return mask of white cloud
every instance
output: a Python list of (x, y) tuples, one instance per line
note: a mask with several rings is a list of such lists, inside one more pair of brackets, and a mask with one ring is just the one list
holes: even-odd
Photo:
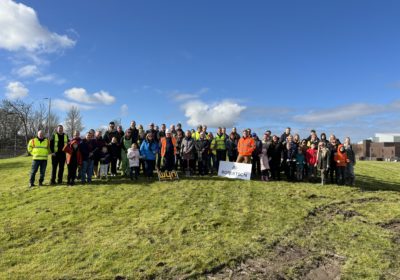
[(311, 111), (307, 113), (294, 116), (293, 120), (298, 122), (311, 123), (335, 123), (341, 121), (352, 120), (358, 117), (382, 113), (388, 110), (391, 110), (391, 106), (377, 105), (368, 104), (362, 103), (357, 103), (355, 104), (347, 105), (329, 109), (321, 110)]
[(73, 101), (91, 104), (101, 103), (102, 104), (109, 105), (115, 102), (116, 98), (108, 93), (109, 92), (103, 91), (97, 92), (91, 95), (87, 93), (86, 89), (82, 88), (73, 88), (66, 90), (64, 93), (67, 98)]
[(209, 88), (202, 88), (196, 92), (192, 93), (188, 93), (177, 91), (173, 91), (170, 95), (170, 96), (174, 101), (179, 102), (183, 102), (189, 100), (197, 99), (198, 98), (209, 91)]
[(13, 100), (15, 99), (22, 98), (26, 97), (28, 95), (29, 91), (21, 82), (17, 81), (15, 82), (9, 82), (9, 83), (6, 88), (6, 97)]
[(47, 53), (74, 46), (76, 42), (67, 36), (51, 32), (45, 27), (40, 24), (35, 10), (21, 3), (17, 3), (10, 0), (0, 0), (0, 48), (12, 51), (26, 50), (32, 52)]
[(54, 99), (56, 100), (52, 100), (52, 107), (57, 109), (61, 111), (69, 111), (72, 107), (76, 107), (80, 109), (81, 110), (88, 110), (93, 109), (93, 107), (88, 105), (85, 105), (78, 103), (60, 99)]
[(104, 91), (100, 91), (93, 94), (93, 96), (95, 103), (102, 103), (108, 105), (109, 105), (115, 102), (116, 98), (108, 93), (109, 92)]
[(37, 66), (35, 65), (26, 65), (16, 70), (16, 73), (19, 77), (26, 78), (35, 76), (40, 75), (40, 72)]
[(123, 104), (120, 109), (120, 112), (121, 116), (127, 116), (129, 112), (129, 108), (127, 104)]
[(35, 82), (44, 82), (53, 83), (59, 85), (61, 85), (65, 83), (66, 81), (65, 79), (59, 78), (55, 75), (53, 74), (49, 74), (47, 75), (41, 76), (35, 79)]
[(217, 127), (221, 126), (230, 127), (236, 124), (239, 119), (241, 114), (246, 108), (246, 107), (230, 101), (224, 101), (216, 103), (209, 105), (199, 100), (188, 102), (182, 106), (186, 116), (188, 118), (187, 123), (191, 126), (196, 126), (200, 124), (205, 124), (211, 127)]

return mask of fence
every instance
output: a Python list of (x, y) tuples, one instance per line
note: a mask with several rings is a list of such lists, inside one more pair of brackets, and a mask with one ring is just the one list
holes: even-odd
[(6, 139), (0, 140), (0, 159), (16, 157), (17, 156), (26, 155), (27, 153), (26, 147), (25, 140), (20, 138), (15, 138), (17, 139)]

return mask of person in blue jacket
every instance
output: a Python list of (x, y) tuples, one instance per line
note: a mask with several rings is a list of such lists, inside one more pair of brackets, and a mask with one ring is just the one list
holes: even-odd
[(140, 154), (143, 159), (144, 159), (145, 163), (145, 174), (148, 179), (152, 178), (153, 177), (153, 173), (155, 166), (156, 155), (157, 155), (159, 148), (158, 142), (157, 142), (152, 138), (154, 137), (152, 133), (147, 133), (146, 138), (142, 143), (140, 147)]

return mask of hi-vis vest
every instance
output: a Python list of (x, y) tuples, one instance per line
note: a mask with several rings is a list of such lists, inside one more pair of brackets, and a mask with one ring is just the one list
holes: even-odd
[[(59, 137), (58, 133), (55, 133), (54, 136), (54, 152), (58, 152), (58, 145)], [(66, 134), (64, 132), (64, 147), (68, 142), (68, 138)]]
[(224, 134), (223, 134), (220, 136), (217, 134), (214, 139), (215, 139), (215, 142), (216, 150), (226, 150), (226, 143), (225, 145), (226, 138)]
[(37, 137), (32, 139), (31, 139), (28, 144), (28, 152), (33, 156), (33, 160), (47, 160), (50, 152), (49, 142), (48, 139), (44, 139), (41, 143)]

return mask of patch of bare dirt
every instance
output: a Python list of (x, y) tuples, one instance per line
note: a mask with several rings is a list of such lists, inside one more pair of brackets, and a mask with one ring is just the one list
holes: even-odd
[(206, 279), (236, 279), (240, 280), (251, 279), (286, 279), (284, 271), (295, 265), (308, 255), (308, 252), (298, 247), (288, 247), (276, 246), (271, 258), (262, 258), (248, 259), (242, 262), (236, 267), (231, 269), (231, 268), (226, 267), (215, 273), (206, 275)]
[(380, 226), (393, 232), (394, 234), (393, 239), (392, 237), (392, 242), (396, 244), (400, 244), (400, 219), (396, 219), (387, 223), (383, 223), (379, 224)]
[(316, 280), (340, 280), (340, 274), (341, 260), (333, 256), (326, 256), (317, 260), (313, 260), (310, 252), (304, 249), (297, 247), (284, 247), (279, 245), (275, 247), (271, 257), (267, 258), (261, 258), (249, 259), (242, 262), (235, 268), (230, 268), (226, 267), (216, 272), (205, 275), (208, 280), (227, 279), (240, 280), (259, 279), (274, 280), (299, 279)]
[(307, 273), (303, 279), (308, 280), (340, 280), (341, 270), (341, 265), (339, 260), (334, 258), (328, 258), (330, 259), (325, 259)]

